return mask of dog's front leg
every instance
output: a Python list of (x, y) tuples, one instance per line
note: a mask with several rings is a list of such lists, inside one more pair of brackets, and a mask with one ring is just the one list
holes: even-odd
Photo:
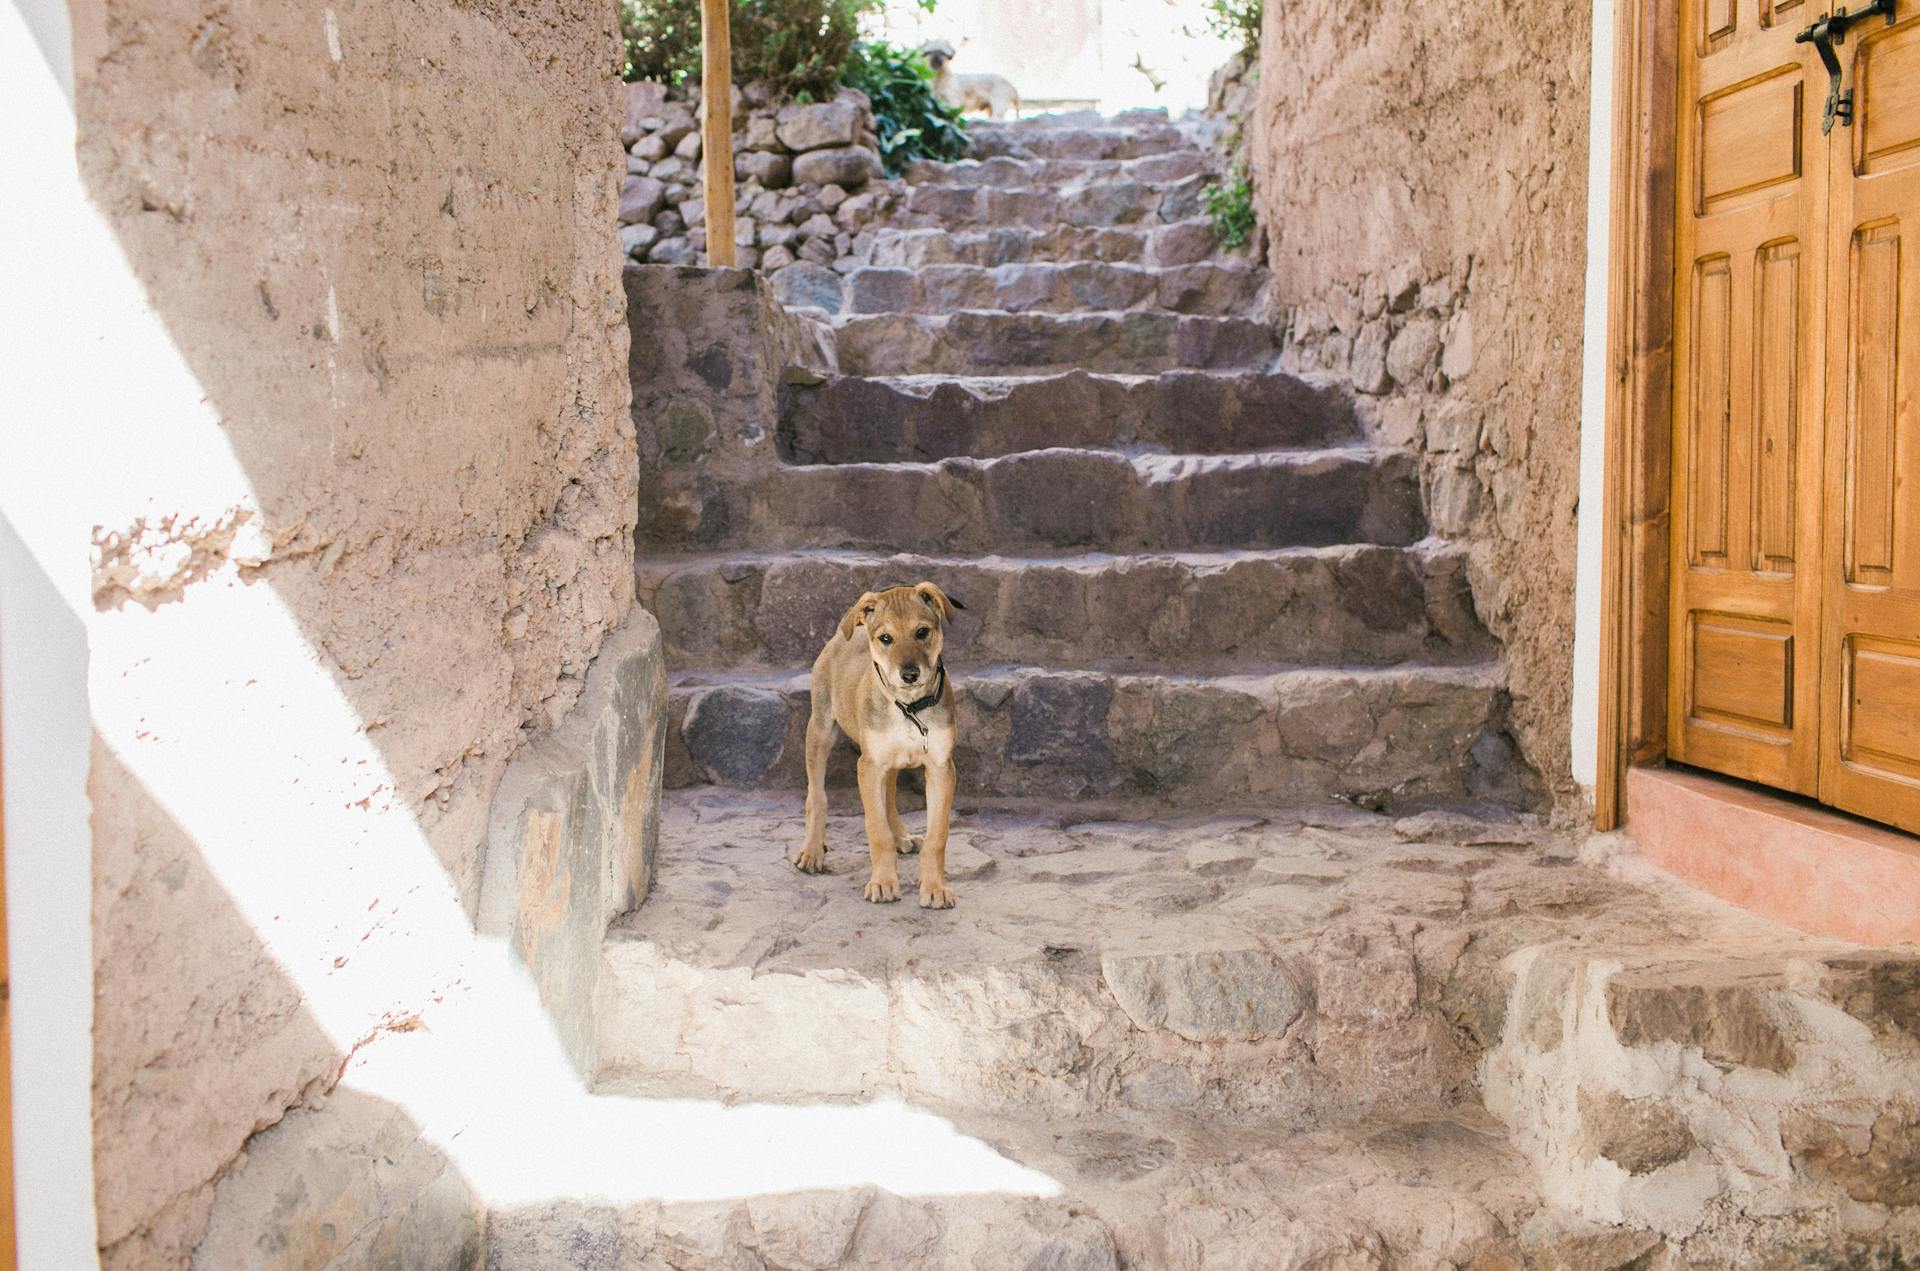
[(805, 743), (805, 759), (808, 784), (805, 805), (805, 834), (802, 850), (793, 862), (802, 872), (821, 873), (826, 871), (825, 857), (827, 816), (826, 772), (833, 742), (832, 723), (817, 712), (809, 721)]
[(882, 765), (863, 754), (858, 762), (858, 783), (863, 805), (865, 828), (869, 840), (872, 874), (863, 892), (869, 902), (892, 902), (899, 898), (896, 849), (886, 814), (886, 789), (888, 774)]
[(885, 784), (886, 794), (886, 812), (889, 828), (894, 837), (896, 849), (901, 855), (909, 855), (919, 852), (922, 840), (909, 834), (899, 814), (897, 790), (900, 769), (888, 772)]
[(923, 843), (919, 875), (919, 904), (925, 908), (951, 908), (955, 902), (954, 893), (948, 885), (944, 869), (946, 848), (956, 784), (955, 767), (950, 759), (943, 763), (929, 763), (926, 769), (926, 786), (928, 809), (928, 824)]

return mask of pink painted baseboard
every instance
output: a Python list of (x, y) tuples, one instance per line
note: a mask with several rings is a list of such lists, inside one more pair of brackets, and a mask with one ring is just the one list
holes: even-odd
[(1920, 839), (1725, 778), (1683, 768), (1633, 768), (1627, 778), (1627, 827), (1648, 859), (1687, 882), (1746, 909), (1804, 931), (1872, 944), (1920, 942)]

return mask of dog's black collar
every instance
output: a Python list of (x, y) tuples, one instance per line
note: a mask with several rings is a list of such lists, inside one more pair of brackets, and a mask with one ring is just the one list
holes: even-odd
[[(943, 658), (937, 665), (936, 681), (931, 692), (911, 703), (894, 703), (904, 716), (924, 737), (928, 735), (928, 728), (918, 717), (918, 713), (936, 704), (944, 694), (947, 681)], [(880, 674), (884, 685), (884, 677), (877, 662), (874, 662), (876, 673)]]

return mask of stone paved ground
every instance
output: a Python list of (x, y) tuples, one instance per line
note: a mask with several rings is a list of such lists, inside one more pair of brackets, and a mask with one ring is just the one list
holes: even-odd
[[(1780, 1131), (1789, 1106), (1832, 1128), (1874, 1119), (1920, 1071), (1914, 964), (1787, 932), (1664, 881), (1609, 838), (1585, 840), (1530, 821), (1433, 813), (1397, 818), (1336, 805), (1258, 817), (1195, 813), (1084, 821), (1078, 811), (992, 801), (961, 809), (950, 860), (961, 904), (946, 914), (863, 902), (861, 827), (850, 794), (835, 811), (828, 875), (802, 876), (787, 863), (800, 822), (798, 799), (708, 789), (669, 794), (655, 892), (610, 933), (600, 1027), (604, 1094), (812, 1103), (905, 1099), (1062, 1185), (1059, 1197), (906, 1197), (855, 1189), (699, 1205), (546, 1208), (495, 1216), (496, 1266), (523, 1267), (562, 1232), (606, 1246), (610, 1266), (1519, 1267), (1798, 1266), (1913, 1249), (1910, 1212), (1887, 1206), (1886, 1172), (1910, 1165), (1912, 1143), (1822, 1157), (1818, 1131)], [(1851, 1084), (1836, 1069), (1871, 1057), (1880, 1077)], [(1747, 1140), (1770, 1125), (1779, 1158), (1768, 1165)], [(1601, 1224), (1610, 1204), (1632, 1221)]]

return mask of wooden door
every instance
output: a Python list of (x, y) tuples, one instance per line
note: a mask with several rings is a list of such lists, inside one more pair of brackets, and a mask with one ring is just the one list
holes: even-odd
[(1915, 409), (1916, 358), (1920, 358), (1920, 90), (1920, 0), (1900, 0), (1894, 26), (1877, 16), (1856, 25), (1840, 48), (1855, 103), (1852, 125), (1829, 133), (1830, 240), (1826, 256), (1830, 301), (1827, 309), (1826, 498), (1822, 680), (1829, 688), (1822, 721), (1820, 797), (1841, 808), (1920, 832), (1920, 412)]
[(1795, 34), (1817, 15), (1812, 0), (1683, 0), (1679, 43), (1675, 247), (1675, 345), (1668, 751), (1673, 758), (1801, 793), (1815, 794), (1818, 781), (1821, 497), (1825, 230), (1828, 195), (1819, 112), (1825, 78), (1812, 46), (1795, 43)]

